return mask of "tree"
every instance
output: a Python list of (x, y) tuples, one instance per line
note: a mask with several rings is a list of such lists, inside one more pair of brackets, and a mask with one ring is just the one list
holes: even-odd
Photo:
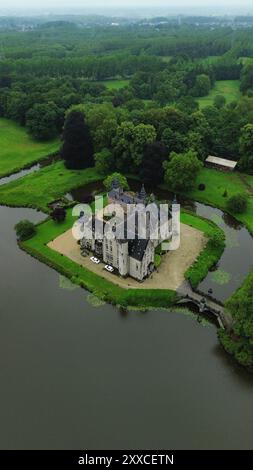
[(35, 139), (40, 140), (49, 140), (57, 135), (57, 106), (53, 103), (46, 104), (36, 104), (27, 112), (26, 117), (26, 125), (28, 130)]
[(99, 151), (105, 148), (110, 148), (111, 146), (112, 140), (115, 135), (118, 124), (117, 117), (117, 110), (113, 107), (111, 103), (104, 103), (88, 106), (85, 114), (87, 119), (87, 123), (90, 129), (94, 144), (95, 151)]
[(167, 128), (163, 131), (161, 140), (168, 150), (168, 153), (174, 152), (179, 153), (183, 152), (186, 148), (187, 143), (187, 139), (185, 135), (180, 133), (181, 132), (174, 131), (170, 128)]
[(247, 124), (241, 129), (240, 146), (240, 151), (241, 157), (239, 162), (240, 166), (241, 169), (244, 170), (248, 171), (252, 173), (253, 171), (253, 124)]
[(246, 211), (248, 204), (248, 199), (246, 194), (242, 194), (238, 193), (230, 197), (227, 201), (227, 208), (230, 212), (237, 213), (243, 213)]
[(79, 111), (72, 111), (67, 115), (64, 127), (63, 136), (63, 144), (61, 152), (62, 157), (65, 161), (65, 167), (72, 169), (79, 169), (94, 166), (93, 151), (93, 145), (89, 129), (84, 119), (83, 113)]
[(198, 159), (196, 153), (191, 150), (183, 154), (177, 154), (173, 152), (170, 156), (169, 161), (164, 162), (165, 176), (165, 181), (169, 188), (173, 191), (189, 189), (193, 188), (198, 173), (203, 165)]
[(34, 224), (28, 220), (23, 220), (21, 221), (15, 225), (16, 234), (18, 239), (21, 241), (23, 241), (31, 238), (36, 232), (36, 228)]
[(159, 104), (164, 105), (175, 101), (177, 96), (177, 91), (170, 82), (165, 82), (167, 83), (162, 83), (157, 92), (154, 96), (154, 98)]
[(182, 96), (178, 101), (176, 104), (178, 109), (189, 114), (191, 114), (195, 112), (196, 111), (198, 111), (199, 107), (198, 101), (197, 101), (191, 96)]
[(133, 141), (134, 135), (134, 126), (133, 122), (123, 122), (118, 126), (115, 137), (112, 142), (113, 148), (113, 152), (115, 160), (116, 169), (125, 171), (127, 167), (131, 171), (132, 164), (131, 145)]
[(195, 96), (199, 96), (199, 97), (208, 95), (210, 91), (211, 87), (211, 82), (209, 76), (204, 74), (203, 74), (196, 76), (196, 80), (195, 85), (193, 89), (193, 95)]
[(107, 175), (111, 173), (113, 171), (114, 167), (114, 159), (113, 155), (109, 149), (105, 148), (95, 154), (95, 165), (98, 172), (102, 175)]
[(120, 126), (118, 126), (116, 134), (113, 140), (113, 152), (115, 157), (115, 161), (117, 169), (125, 171), (133, 171), (140, 166), (144, 150), (147, 145), (154, 142), (156, 138), (156, 132), (153, 125), (141, 123), (135, 126), (132, 122), (122, 122)]
[(51, 214), (52, 219), (56, 222), (63, 222), (65, 220), (66, 216), (66, 209), (63, 207), (55, 207)]
[(218, 109), (220, 109), (225, 106), (226, 102), (226, 100), (224, 96), (222, 95), (215, 95), (213, 102), (213, 105)]
[(165, 145), (161, 142), (155, 142), (147, 145), (144, 151), (143, 157), (140, 168), (140, 176), (141, 180), (145, 183), (153, 186), (157, 186), (158, 184), (162, 183), (164, 177), (164, 173), (163, 162), (167, 159), (168, 151)]
[(137, 167), (141, 164), (142, 159), (144, 150), (147, 145), (152, 143), (155, 142), (156, 136), (156, 132), (154, 126), (147, 124), (139, 124), (134, 128), (133, 143), (132, 141), (131, 152), (133, 161)]
[(243, 70), (241, 78), (241, 84), (240, 88), (243, 93), (244, 93), (248, 90), (253, 88), (253, 65), (250, 63), (248, 63), (243, 69)]
[(126, 177), (120, 173), (114, 172), (114, 173), (108, 176), (103, 182), (104, 185), (107, 191), (110, 191), (112, 186), (113, 181), (117, 181), (120, 186), (125, 190), (129, 190), (129, 186)]

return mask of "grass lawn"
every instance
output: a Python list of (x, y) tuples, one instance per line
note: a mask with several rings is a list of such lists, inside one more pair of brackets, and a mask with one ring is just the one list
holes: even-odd
[(226, 101), (227, 104), (231, 102), (239, 99), (241, 95), (240, 90), (240, 81), (238, 80), (220, 80), (215, 82), (215, 84), (208, 96), (197, 98), (197, 100), (201, 108), (208, 106), (210, 106), (213, 104), (213, 100), (216, 95), (222, 95), (225, 97)]
[(126, 79), (114, 79), (110, 80), (98, 81), (94, 82), (97, 83), (101, 84), (105, 86), (109, 89), (111, 90), (115, 90), (120, 89), (125, 87), (129, 85), (130, 80)]
[(38, 142), (33, 140), (27, 133), (26, 129), (11, 121), (0, 117), (0, 177), (13, 173), (28, 165), (37, 161), (47, 155), (56, 151), (59, 147), (59, 141), (58, 139), (48, 142)]
[(253, 191), (253, 175), (246, 175), (246, 178), (249, 184), (251, 185)]
[(67, 170), (62, 161), (60, 161), (44, 168), (39, 171), (0, 187), (0, 204), (15, 206), (19, 206), (39, 208), (45, 212), (48, 212), (48, 203), (62, 196), (74, 188), (90, 183), (101, 180), (101, 177), (94, 168), (92, 168), (81, 170)]
[[(235, 172), (230, 173), (222, 172), (215, 170), (204, 168), (200, 172), (197, 178), (195, 188), (186, 194), (192, 199), (218, 207), (224, 210), (228, 210), (226, 208), (227, 199), (233, 195), (239, 193), (246, 193), (249, 197), (249, 203), (247, 211), (243, 214), (231, 214), (237, 219), (245, 224), (249, 230), (253, 233), (253, 196), (249, 194), (245, 184), (241, 181), (239, 173)], [(204, 183), (206, 187), (205, 191), (198, 190), (198, 186), (200, 183)], [(224, 190), (227, 190), (228, 196), (223, 198)], [(253, 177), (247, 176), (251, 182), (253, 185)]]
[(222, 56), (218, 56), (214, 55), (215, 56), (209, 56), (198, 60), (198, 62), (203, 63), (201, 64), (211, 65), (217, 62), (217, 60), (221, 59)]
[(160, 57), (164, 62), (169, 63), (171, 60), (173, 56), (160, 56)]

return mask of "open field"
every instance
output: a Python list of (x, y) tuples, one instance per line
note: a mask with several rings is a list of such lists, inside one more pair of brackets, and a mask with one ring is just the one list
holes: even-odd
[(59, 141), (58, 139), (48, 142), (39, 142), (35, 141), (29, 136), (24, 128), (13, 122), (4, 118), (0, 118), (0, 177), (13, 173), (28, 165), (33, 163), (50, 154), (58, 150), (59, 146)]
[(98, 83), (103, 85), (107, 87), (109, 89), (116, 90), (122, 88), (123, 88), (126, 86), (128, 86), (130, 80), (126, 79), (112, 79), (110, 80), (97, 81), (93, 83)]
[(160, 56), (163, 61), (167, 63), (169, 63), (171, 60), (173, 56)]
[(214, 55), (216, 56), (209, 56), (198, 60), (198, 62), (202, 63), (203, 64), (211, 65), (217, 62), (217, 60), (221, 59), (221, 56), (220, 56)]
[(226, 101), (227, 104), (233, 101), (235, 101), (239, 99), (241, 95), (240, 90), (240, 84), (239, 80), (220, 80), (215, 82), (215, 84), (208, 96), (197, 98), (197, 100), (201, 108), (212, 105), (213, 103), (214, 97), (217, 95), (222, 95), (225, 97)]
[(25, 176), (25, 177), (0, 187), (0, 203), (5, 205), (31, 207), (39, 208), (45, 212), (48, 212), (48, 203), (64, 195), (72, 189), (90, 183), (101, 180), (101, 177), (94, 168), (92, 168), (81, 170), (67, 170), (61, 160), (48, 166), (35, 173)]

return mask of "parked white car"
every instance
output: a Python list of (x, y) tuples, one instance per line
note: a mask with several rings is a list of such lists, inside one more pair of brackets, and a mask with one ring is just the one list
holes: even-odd
[(94, 263), (97, 264), (101, 263), (99, 262), (101, 261), (97, 258), (93, 256), (89, 259)]
[(114, 268), (113, 267), (109, 265), (105, 265), (105, 270), (107, 270), (107, 271), (112, 273), (113, 271), (114, 273)]

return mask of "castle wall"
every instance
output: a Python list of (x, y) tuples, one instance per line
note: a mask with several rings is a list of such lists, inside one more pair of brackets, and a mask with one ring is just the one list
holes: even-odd
[(108, 264), (109, 264), (115, 268), (118, 269), (119, 264), (118, 253), (118, 242), (115, 238), (109, 240), (105, 237), (103, 241), (103, 261)]
[(119, 262), (118, 266), (119, 272), (121, 276), (127, 276), (127, 275), (129, 272), (129, 261), (128, 246), (128, 242), (119, 242), (118, 245), (118, 258)]

